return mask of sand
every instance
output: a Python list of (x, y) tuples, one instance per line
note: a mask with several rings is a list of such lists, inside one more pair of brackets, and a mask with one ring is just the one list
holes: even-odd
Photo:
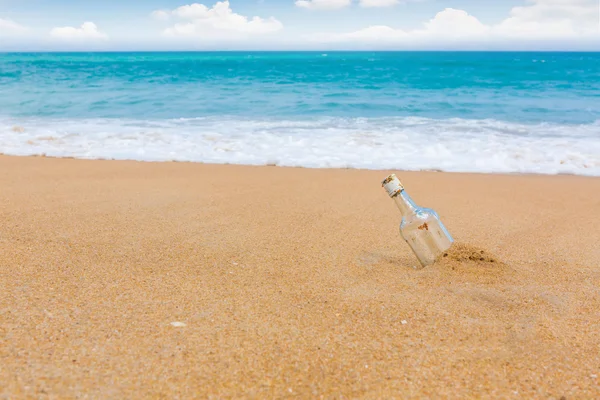
[[(1, 156), (0, 167), (0, 398), (321, 398), (600, 398), (600, 179), (571, 176), (494, 175), (228, 166), (176, 163), (146, 163)], [(436, 265), (422, 269), (398, 233), (400, 214), (379, 184), (391, 172), (396, 172), (417, 204), (437, 209), (458, 245)]]

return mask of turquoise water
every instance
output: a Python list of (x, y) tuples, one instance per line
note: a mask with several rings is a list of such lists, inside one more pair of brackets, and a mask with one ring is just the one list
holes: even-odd
[(120, 53), (0, 54), (0, 151), (11, 154), (43, 154), (89, 158), (124, 158), (146, 160), (181, 160), (254, 164), (271, 163), (312, 167), (342, 167), (455, 170), (460, 171), (600, 174), (600, 53), (343, 52), (293, 52), (235, 53)]

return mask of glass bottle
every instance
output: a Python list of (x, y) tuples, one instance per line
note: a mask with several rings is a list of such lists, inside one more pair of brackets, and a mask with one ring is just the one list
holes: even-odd
[(403, 186), (394, 173), (385, 179), (382, 184), (390, 196), (394, 200), (402, 215), (402, 221), (400, 225), (400, 232), (415, 254), (423, 267), (433, 264), (437, 259), (443, 253), (450, 248), (453, 242), (453, 238), (441, 221), (438, 215), (434, 210), (417, 206), (406, 192)]

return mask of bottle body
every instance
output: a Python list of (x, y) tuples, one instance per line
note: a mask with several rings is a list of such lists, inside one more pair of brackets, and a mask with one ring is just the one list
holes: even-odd
[(408, 244), (418, 259), (422, 267), (433, 264), (444, 252), (450, 248), (453, 242), (452, 237), (434, 210), (417, 206), (411, 198), (405, 191), (403, 186), (395, 175), (391, 175), (383, 181), (383, 185), (392, 199), (394, 200), (402, 215), (402, 221), (400, 225), (400, 232), (402, 236)]
[(414, 213), (402, 217), (400, 228), (401, 235), (411, 248), (418, 259), (422, 267), (433, 264), (443, 253), (451, 247), (453, 239), (435, 211), (430, 209), (417, 207)]

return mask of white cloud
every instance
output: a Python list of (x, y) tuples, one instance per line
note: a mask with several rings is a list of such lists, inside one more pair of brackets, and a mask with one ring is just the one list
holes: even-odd
[(360, 0), (359, 3), (361, 7), (368, 8), (372, 8), (389, 7), (394, 6), (400, 3), (400, 1), (398, 0)]
[(266, 19), (255, 16), (251, 18), (235, 13), (231, 9), (229, 1), (217, 2), (213, 7), (208, 7), (202, 4), (195, 3), (183, 6), (169, 12), (159, 11), (153, 13), (153, 16), (165, 19), (165, 17), (175, 17), (182, 21), (167, 29), (163, 32), (166, 36), (177, 37), (198, 37), (214, 39), (224, 39), (238, 37), (243, 37), (252, 34), (266, 34), (275, 32), (280, 30), (284, 27), (281, 22), (272, 17)]
[(489, 27), (485, 26), (474, 17), (462, 10), (448, 8), (443, 11), (439, 12), (435, 17), (424, 24), (422, 29), (407, 31), (400, 29), (395, 29), (388, 26), (373, 26), (349, 33), (329, 36), (321, 36), (322, 40), (333, 42), (355, 41), (362, 42), (386, 42), (425, 41), (435, 39), (451, 40), (466, 39), (486, 35), (489, 31)]
[(351, 4), (351, 0), (297, 0), (295, 3), (296, 6), (302, 8), (320, 10), (334, 10), (344, 8)]
[(467, 38), (475, 36), (486, 35), (490, 28), (481, 23), (478, 19), (463, 10), (448, 8), (443, 11), (438, 13), (434, 18), (424, 24), (424, 30), (419, 30), (411, 33), (418, 35), (448, 38)]
[[(296, 0), (295, 4), (297, 7), (316, 10), (335, 10), (345, 8), (351, 5), (353, 0)], [(364, 8), (376, 8), (391, 7), (407, 1), (422, 1), (420, 0), (358, 0), (359, 5)]]
[(27, 31), (27, 28), (13, 21), (8, 19), (4, 19), (0, 18), (0, 35), (4, 33), (11, 34), (18, 34), (23, 33)]
[(499, 35), (515, 38), (523, 37), (536, 38), (564, 38), (590, 35), (598, 32), (600, 28), (599, 14), (600, 10), (600, 2), (596, 0), (530, 0), (531, 5), (513, 8), (510, 13), (510, 17), (503, 21), (494, 28)]
[(69, 27), (61, 27), (53, 28), (50, 32), (51, 36), (57, 39), (72, 41), (93, 40), (108, 40), (108, 35), (103, 32), (99, 31), (95, 23), (91, 22), (85, 22), (79, 28)]
[(583, 39), (600, 36), (598, 0), (529, 0), (529, 5), (512, 8), (509, 17), (494, 25), (485, 25), (475, 17), (462, 10), (448, 8), (438, 13), (435, 17), (423, 24), (423, 28), (412, 30), (397, 29), (387, 26), (373, 26), (349, 33), (312, 36), (314, 40), (322, 42), (337, 42), (380, 43), (417, 46), (467, 42), (472, 43), (494, 43), (513, 40), (526, 41)]

